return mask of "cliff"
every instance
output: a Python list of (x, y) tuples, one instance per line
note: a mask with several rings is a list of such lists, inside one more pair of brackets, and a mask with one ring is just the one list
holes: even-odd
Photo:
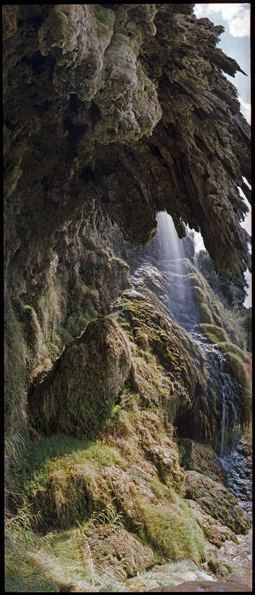
[[(193, 240), (186, 228), (200, 230), (216, 271), (242, 280), (249, 262), (248, 235), (240, 225), (247, 210), (237, 186), (247, 191), (242, 176), (250, 182), (250, 127), (240, 112), (236, 88), (225, 79), (223, 71), (233, 76), (240, 66), (216, 47), (222, 28), (205, 19), (196, 19), (192, 4), (124, 5), (3, 5), (4, 113), (5, 325), (6, 500), (9, 567), (9, 590), (21, 590), (29, 584), (32, 590), (101, 590), (102, 579), (109, 590), (132, 589), (132, 577), (152, 565), (189, 560), (189, 572), (206, 571), (204, 578), (224, 576), (224, 564), (217, 552), (228, 539), (238, 548), (238, 536), (247, 534), (250, 519), (229, 487), (216, 455), (234, 439), (237, 413), (240, 432), (250, 426), (250, 346), (243, 325), (249, 318), (227, 309), (195, 266)], [(163, 210), (171, 215), (183, 247), (181, 275), (178, 257), (165, 257), (157, 214)], [(222, 420), (226, 405), (226, 435), (222, 435)], [(180, 295), (188, 295), (180, 313)], [(33, 565), (27, 568), (27, 550)]]
[(216, 47), (222, 27), (213, 25), (208, 19), (196, 19), (189, 4), (146, 5), (7, 5), (3, 7), (4, 29), (4, 127), (6, 218), (6, 265), (21, 271), (29, 283), (49, 265), (53, 251), (57, 252), (59, 239), (73, 223), (89, 216), (91, 201), (95, 201), (117, 223), (125, 238), (137, 245), (145, 244), (156, 231), (156, 212), (166, 210), (173, 218), (180, 237), (185, 234), (183, 223), (201, 231), (207, 251), (222, 274), (246, 270), (248, 259), (246, 234), (239, 224), (246, 210), (236, 186), (242, 186), (242, 175), (251, 182), (249, 143), (249, 126), (241, 114), (236, 89), (225, 78), (223, 72), (233, 75), (240, 69), (237, 63)]

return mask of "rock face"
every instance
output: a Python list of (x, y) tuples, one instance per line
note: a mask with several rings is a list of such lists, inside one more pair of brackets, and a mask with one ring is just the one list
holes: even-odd
[(155, 232), (157, 211), (166, 209), (173, 217), (179, 236), (185, 235), (183, 222), (201, 230), (205, 244), (216, 266), (224, 274), (235, 268), (241, 274), (248, 262), (247, 235), (238, 223), (247, 209), (236, 187), (242, 185), (242, 175), (250, 181), (249, 126), (241, 114), (236, 90), (224, 77), (222, 70), (233, 76), (240, 69), (235, 61), (227, 57), (216, 46), (222, 27), (213, 25), (208, 19), (196, 19), (189, 4), (171, 5), (118, 5), (108, 8), (103, 5), (25, 5), (4, 7), (4, 130), (6, 218), (6, 265), (21, 269), (30, 281), (34, 274), (49, 264), (52, 249), (57, 247), (59, 235), (70, 223), (80, 217), (79, 208), (84, 207), (85, 218), (89, 216), (91, 200), (96, 199), (112, 220), (117, 222), (125, 238), (139, 245), (148, 241)]
[[(238, 358), (246, 344), (227, 320), (194, 265), (194, 246), (190, 235), (185, 238), (185, 275), (196, 298), (193, 321), (185, 304), (181, 321), (174, 317), (179, 305), (177, 262), (161, 264), (162, 246), (155, 236), (158, 211), (170, 212), (180, 238), (186, 234), (184, 223), (201, 232), (215, 266), (224, 276), (234, 269), (241, 278), (248, 265), (247, 234), (239, 225), (247, 209), (237, 190), (244, 175), (250, 183), (250, 128), (240, 112), (236, 89), (225, 79), (222, 70), (233, 76), (240, 66), (216, 47), (221, 29), (206, 19), (196, 19), (191, 4), (142, 5), (73, 5), (3, 5), (4, 71), (5, 312), (6, 408), (8, 459), (8, 495), (13, 510), (27, 505), (42, 529), (64, 531), (62, 552), (69, 552), (77, 571), (71, 591), (90, 591), (94, 578), (85, 576), (83, 563), (93, 560), (105, 573), (110, 559), (116, 577), (123, 581), (155, 563), (189, 560), (195, 564), (205, 564), (206, 543), (219, 550), (228, 543), (236, 545), (235, 531), (247, 532), (249, 521), (232, 494), (217, 482), (223, 480), (213, 455), (203, 446), (221, 433), (222, 405), (219, 381), (215, 395), (210, 387), (204, 352), (183, 323), (202, 322), (228, 345), (231, 339), (239, 345)], [(15, 463), (15, 475), (9, 453), (21, 444), (20, 431), (24, 429), (29, 447)], [(33, 558), (43, 570), (59, 554), (58, 534), (48, 557), (41, 565), (40, 549)], [(62, 564), (56, 590), (68, 590), (69, 577), (63, 588)], [(216, 557), (210, 556), (207, 570), (219, 568)], [(239, 366), (239, 378), (245, 385), (247, 373)], [(184, 452), (176, 445), (176, 433), (181, 435)], [(99, 574), (94, 587), (103, 587)]]
[(95, 552), (100, 558), (100, 554), (108, 555), (105, 561), (105, 568), (109, 568), (109, 557), (115, 558), (115, 563), (116, 567), (115, 572), (117, 576), (119, 575), (122, 580), (126, 578), (126, 576), (134, 576), (136, 573), (153, 564), (155, 557), (153, 550), (147, 546), (143, 546), (141, 542), (137, 540), (134, 536), (123, 528), (114, 534), (106, 531), (101, 526), (101, 531), (98, 529), (90, 534), (89, 539), (89, 544), (92, 552)]
[(220, 484), (194, 471), (188, 471), (185, 476), (186, 498), (189, 498), (198, 502), (204, 511), (220, 521), (224, 525), (225, 525), (235, 532), (246, 534), (250, 525), (249, 519), (247, 515), (238, 504), (236, 497)]
[(130, 352), (125, 338), (114, 321), (108, 318), (89, 323), (83, 334), (68, 345), (47, 376), (35, 388), (31, 387), (29, 398), (29, 407), (31, 423), (47, 432), (53, 431), (82, 432), (87, 434), (98, 425), (100, 417), (104, 418), (122, 390), (130, 372), (131, 366)]
[[(242, 276), (248, 262), (247, 234), (239, 225), (247, 207), (237, 191), (244, 175), (250, 183), (249, 126), (241, 114), (235, 88), (224, 77), (222, 70), (232, 75), (241, 68), (216, 47), (222, 27), (216, 27), (207, 19), (196, 19), (191, 4), (139, 5), (12, 5), (3, 7), (4, 110), (5, 271), (6, 318), (9, 322), (7, 351), (11, 378), (13, 367), (17, 368), (18, 388), (10, 381), (9, 395), (17, 394), (17, 404), (24, 401), (24, 377), (27, 385), (29, 371), (49, 355), (54, 359), (68, 340), (80, 334), (85, 326), (98, 312), (104, 313), (108, 304), (128, 283), (128, 267), (102, 245), (102, 235), (112, 234), (110, 220), (117, 223), (125, 239), (138, 245), (145, 244), (156, 233), (156, 212), (164, 210), (171, 214), (180, 237), (185, 236), (184, 223), (202, 232), (205, 244), (217, 268), (224, 274), (235, 270)], [(19, 327), (29, 334), (29, 341), (12, 340)], [(64, 328), (60, 346), (56, 331), (60, 322)]]

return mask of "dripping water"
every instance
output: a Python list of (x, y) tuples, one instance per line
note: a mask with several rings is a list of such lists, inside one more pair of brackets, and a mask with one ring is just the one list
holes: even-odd
[[(219, 430), (216, 439), (215, 449), (220, 464), (225, 473), (227, 489), (236, 495), (239, 503), (250, 517), (251, 513), (251, 467), (240, 451), (239, 445), (242, 441), (240, 430), (240, 422), (241, 404), (238, 392), (238, 384), (231, 374), (228, 362), (224, 354), (214, 345), (210, 344), (197, 325), (201, 320), (199, 312), (189, 277), (190, 267), (185, 251), (185, 244), (177, 235), (172, 218), (166, 213), (159, 213), (157, 217), (158, 225), (158, 231), (151, 245), (151, 250), (146, 252), (145, 257), (136, 262), (133, 271), (133, 278), (136, 289), (143, 294), (144, 290), (144, 279), (147, 287), (155, 293), (164, 304), (171, 318), (186, 330), (199, 345), (205, 354), (207, 361), (205, 365), (208, 371), (208, 390), (212, 404), (216, 393), (217, 409), (213, 414), (217, 420)], [(198, 271), (198, 263), (194, 259), (194, 263)]]
[(224, 473), (227, 489), (236, 496), (239, 504), (247, 514), (252, 524), (252, 459), (249, 445), (242, 437), (240, 421), (242, 404), (239, 396), (238, 385), (237, 381), (232, 377), (228, 362), (224, 354), (217, 349), (214, 345), (206, 343), (206, 339), (198, 332), (195, 330), (190, 332), (191, 336), (198, 342), (201, 348), (205, 352), (207, 359), (205, 366), (209, 374), (208, 383), (208, 391), (209, 395), (217, 394), (217, 409), (216, 413), (220, 420), (219, 443), (216, 437), (215, 450), (218, 455), (218, 461)]
[(191, 285), (188, 275), (190, 271), (187, 261), (183, 242), (178, 236), (171, 216), (164, 212), (160, 212), (157, 217), (158, 225), (158, 240), (162, 257), (165, 264), (165, 268), (168, 304), (167, 305), (170, 314), (179, 325), (188, 330), (198, 323), (198, 318), (199, 314), (195, 303)]
[(222, 458), (224, 454), (225, 438), (225, 419), (226, 407), (225, 396), (224, 387), (222, 387), (222, 424), (221, 437), (220, 456)]

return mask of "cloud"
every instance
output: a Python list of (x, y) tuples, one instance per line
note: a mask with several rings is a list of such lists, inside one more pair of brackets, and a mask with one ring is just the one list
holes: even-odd
[(238, 99), (241, 105), (241, 112), (248, 122), (250, 125), (251, 123), (251, 104), (246, 102), (239, 96), (238, 95)]
[(230, 34), (234, 37), (240, 37), (250, 36), (250, 3), (224, 3), (222, 4), (210, 3), (207, 4), (195, 4), (194, 9), (195, 14), (198, 18), (205, 13), (205, 9), (209, 13), (220, 13), (223, 20), (227, 22), (229, 29)]

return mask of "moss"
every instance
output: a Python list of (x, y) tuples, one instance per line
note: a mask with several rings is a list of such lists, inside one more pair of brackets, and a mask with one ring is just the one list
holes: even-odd
[(218, 344), (221, 342), (228, 342), (229, 340), (227, 335), (224, 329), (212, 324), (209, 324), (203, 323), (200, 325), (204, 333), (209, 340), (213, 343)]
[[(122, 484), (115, 481), (112, 486), (110, 479), (116, 477), (114, 470), (116, 465), (125, 470), (127, 466), (117, 447), (111, 447), (101, 442), (87, 442), (60, 435), (42, 440), (40, 444), (34, 443), (24, 455), (22, 464), (16, 471), (19, 481), (19, 489), (24, 491), (23, 507), (29, 505), (30, 512), (40, 518), (39, 525), (42, 529), (48, 525), (71, 529), (76, 523), (77, 518), (81, 522), (87, 522), (95, 511), (100, 511), (110, 501), (113, 487), (118, 501), (118, 507), (124, 507), (123, 511), (128, 524), (142, 540), (152, 546), (158, 554), (177, 560), (188, 557), (197, 562), (204, 556), (204, 544), (202, 533), (189, 509), (173, 489), (166, 486), (156, 479), (147, 478), (159, 502), (153, 504), (145, 498), (138, 496), (135, 482), (126, 474), (117, 476), (128, 482), (127, 486), (133, 486), (133, 510), (132, 517), (128, 518), (124, 503), (121, 505)], [(110, 476), (102, 472), (102, 468), (109, 468)], [(127, 506), (132, 503), (127, 499)]]
[(56, 362), (52, 370), (42, 383), (38, 385), (29, 398), (29, 418), (32, 425), (48, 434), (57, 431), (90, 437), (95, 434), (110, 415), (114, 406), (118, 404), (118, 399), (131, 370), (131, 362), (129, 348), (123, 333), (113, 319), (109, 317), (91, 322), (80, 336), (67, 344), (60, 357)]
[(237, 346), (230, 343), (220, 343), (219, 347), (225, 354), (229, 362), (231, 369), (232, 375), (237, 379), (239, 388), (239, 394), (241, 398), (242, 402), (241, 419), (241, 425), (246, 426), (250, 424), (252, 408), (252, 397), (251, 388), (247, 371), (247, 366), (244, 364), (251, 365), (251, 361), (249, 357), (239, 348)]
[(114, 464), (126, 469), (126, 463), (118, 449), (104, 444), (98, 441), (94, 442), (89, 442), (61, 435), (57, 435), (50, 438), (43, 438), (39, 444), (33, 443), (15, 470), (16, 482), (17, 487), (25, 493), (24, 505), (33, 503), (33, 513), (37, 514), (40, 510), (40, 526), (47, 526), (47, 524), (71, 526), (77, 518), (82, 519), (88, 519), (95, 509), (101, 509), (110, 497), (109, 491), (106, 484), (100, 476), (100, 467)]
[(160, 505), (154, 505), (147, 501), (142, 497), (137, 497), (137, 503), (136, 518), (139, 534), (153, 549), (166, 558), (172, 561), (177, 561), (185, 558), (189, 558), (193, 561), (197, 563), (201, 562), (204, 558), (204, 537), (202, 531), (195, 520), (191, 511), (184, 501), (175, 494), (174, 502), (169, 505), (161, 503)]
[(252, 400), (249, 369), (251, 366), (251, 360), (249, 354), (236, 345), (230, 342), (224, 329), (223, 329), (211, 324), (201, 324), (202, 329), (207, 337), (212, 343), (216, 344), (221, 351), (225, 354), (230, 366), (232, 375), (238, 382), (239, 390), (239, 394), (242, 400), (241, 421), (242, 426), (249, 424), (251, 416)]
[(200, 307), (201, 307), (201, 311), (203, 320), (207, 323), (212, 324), (213, 322), (213, 317), (211, 312), (207, 304), (203, 303), (202, 303)]
[(191, 284), (193, 287), (197, 287), (203, 290), (203, 283), (201, 279), (201, 276), (197, 273), (192, 272), (188, 274), (188, 279), (189, 279)]

